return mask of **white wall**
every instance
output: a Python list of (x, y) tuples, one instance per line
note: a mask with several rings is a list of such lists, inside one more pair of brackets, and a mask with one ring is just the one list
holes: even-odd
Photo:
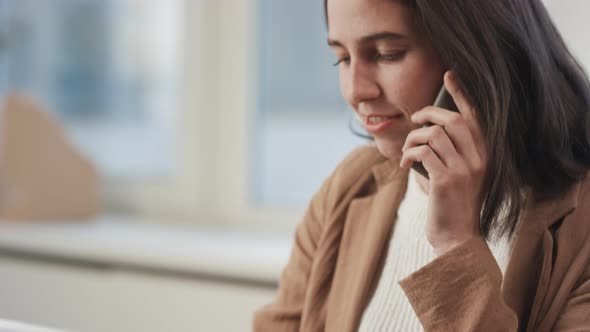
[(586, 0), (544, 0), (546, 7), (570, 49), (577, 58), (583, 64), (587, 72), (590, 68), (590, 38), (588, 38), (588, 31), (590, 31), (590, 20), (588, 20), (588, 14), (590, 11), (590, 1)]

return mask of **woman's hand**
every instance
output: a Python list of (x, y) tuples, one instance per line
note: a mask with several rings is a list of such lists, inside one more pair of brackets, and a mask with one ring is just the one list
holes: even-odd
[(477, 122), (474, 109), (465, 96), (451, 71), (446, 71), (443, 82), (458, 108), (460, 113), (432, 106), (428, 106), (412, 115), (412, 121), (418, 124), (425, 124), (429, 122), (435, 125), (416, 129), (410, 132), (402, 149), (401, 168), (410, 167), (413, 162), (421, 162), (429, 174), (429, 202), (426, 229), (427, 239), (437, 255), (441, 255), (461, 243), (474, 237), (482, 236), (480, 229), (481, 192), (487, 163), (487, 153), (481, 130)]

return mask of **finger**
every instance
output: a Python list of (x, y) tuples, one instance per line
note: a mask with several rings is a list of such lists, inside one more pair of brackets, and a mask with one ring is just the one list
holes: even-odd
[(444, 78), (444, 83), (447, 90), (453, 99), (460, 113), (466, 121), (468, 126), (472, 133), (476, 142), (480, 144), (484, 143), (483, 137), (476, 113), (475, 108), (465, 93), (462, 87), (461, 82), (454, 71), (446, 71)]
[(464, 157), (468, 162), (473, 163), (479, 161), (480, 156), (478, 150), (480, 143), (476, 141), (471, 131), (463, 118), (459, 113), (432, 106), (428, 106), (412, 115), (412, 121), (421, 124), (431, 123), (442, 127), (453, 144), (458, 154)]
[(424, 144), (429, 145), (446, 167), (452, 167), (461, 161), (461, 157), (456, 150), (451, 140), (443, 128), (438, 125), (427, 127), (425, 127), (414, 130), (408, 134), (404, 145), (402, 148), (402, 152), (410, 148)]
[(410, 167), (414, 162), (422, 162), (424, 167), (430, 175), (443, 174), (446, 170), (446, 168), (442, 162), (429, 145), (421, 145), (416, 147), (411, 148), (405, 151), (402, 157), (400, 164), (402, 168)]
[(444, 76), (444, 83), (445, 87), (453, 99), (459, 111), (464, 118), (475, 119), (474, 109), (472, 105), (464, 93), (459, 83), (458, 79), (453, 71), (447, 71)]

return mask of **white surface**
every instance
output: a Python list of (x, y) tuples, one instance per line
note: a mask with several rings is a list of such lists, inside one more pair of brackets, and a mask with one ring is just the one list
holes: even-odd
[(121, 218), (105, 217), (90, 222), (86, 221), (63, 223), (12, 224), (4, 222), (0, 224), (0, 254), (2, 249), (54, 257), (73, 259), (91, 262), (159, 269), (187, 273), (198, 273), (215, 276), (259, 282), (276, 283), (288, 258), (292, 242), (292, 235), (288, 234), (251, 232), (247, 231), (186, 228), (128, 222)]
[[(291, 234), (264, 233), (247, 231), (171, 226), (131, 222), (122, 218), (104, 217), (91, 222), (19, 224), (0, 223), (0, 317), (41, 326), (49, 326), (77, 332), (137, 332), (186, 331), (229, 332), (250, 331), (253, 311), (271, 301), (275, 294), (275, 284), (288, 257), (291, 245)], [(51, 260), (32, 260), (16, 255), (2, 255), (3, 251), (37, 254), (43, 257), (72, 259), (102, 265), (84, 264), (64, 264)], [(160, 274), (146, 273), (141, 268), (177, 272)], [(261, 284), (241, 283), (241, 280), (258, 282)], [(46, 332), (33, 330), (29, 332)]]
[(18, 322), (4, 320), (0, 319), (0, 332), (64, 332), (66, 331), (52, 329), (41, 327), (31, 325)]
[(170, 276), (144, 274), (115, 269), (96, 269), (14, 259), (0, 256), (0, 274), (2, 278), (0, 285), (0, 314), (2, 318), (77, 332), (243, 332), (251, 331), (252, 317), (254, 310), (271, 301), (276, 289), (203, 280), (196, 278), (177, 278)]

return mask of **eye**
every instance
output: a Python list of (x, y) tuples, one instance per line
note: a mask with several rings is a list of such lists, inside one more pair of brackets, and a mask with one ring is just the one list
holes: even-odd
[(341, 57), (343, 58), (339, 58), (337, 62), (333, 64), (333, 66), (337, 66), (341, 64), (342, 63), (349, 63), (350, 61), (350, 57)]
[(397, 61), (402, 59), (406, 53), (406, 51), (399, 51), (401, 52), (385, 53), (378, 53), (376, 56), (376, 60), (379, 61), (388, 62), (392, 62)]

